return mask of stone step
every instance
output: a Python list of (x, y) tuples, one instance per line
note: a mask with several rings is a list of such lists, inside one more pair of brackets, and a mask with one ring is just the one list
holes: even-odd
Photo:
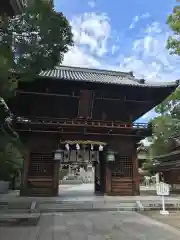
[[(158, 210), (162, 209), (162, 204), (161, 200), (146, 200), (138, 201), (134, 200), (130, 201), (131, 200), (111, 201), (98, 200), (94, 201), (93, 200), (85, 201), (76, 201), (76, 199), (72, 201), (62, 200), (55, 200), (39, 199), (38, 198), (34, 201), (30, 200), (25, 202), (21, 201), (5, 203), (6, 202), (0, 202), (0, 214), (6, 213), (10, 214), (23, 213), (34, 213), (38, 212), (42, 213), (51, 212), (72, 212), (77, 211), (75, 212), (88, 211), (141, 211)], [(180, 210), (180, 201), (176, 200), (166, 200), (165, 202), (167, 210)]]
[(38, 203), (37, 206), (36, 210), (40, 212), (71, 212), (77, 211), (75, 212), (90, 211), (137, 211), (138, 209), (136, 202), (122, 202), (117, 204), (113, 203), (95, 202), (78, 202), (80, 203), (74, 202), (63, 202), (61, 203)]
[(38, 222), (40, 218), (40, 214), (38, 213), (6, 213), (1, 213), (0, 216), (0, 226), (13, 226), (17, 225), (22, 226), (32, 226), (37, 225)]
[[(162, 208), (162, 201), (160, 200), (156, 201), (158, 200), (154, 201), (152, 200), (144, 201), (142, 199), (141, 203), (143, 207), (143, 210), (147, 211), (154, 210), (161, 210)], [(170, 200), (172, 201), (166, 200), (165, 201), (165, 208), (168, 210), (179, 210), (180, 208), (180, 201), (176, 200)]]
[(9, 202), (0, 202), (0, 214), (6, 213), (10, 214), (8, 213), (27, 213), (34, 212), (34, 211), (36, 207), (36, 202), (32, 201), (14, 201)]
[(31, 205), (31, 202), (29, 201), (12, 201), (8, 202), (0, 202), (0, 209), (4, 208), (13, 209), (17, 209), (15, 208), (22, 209), (30, 209)]

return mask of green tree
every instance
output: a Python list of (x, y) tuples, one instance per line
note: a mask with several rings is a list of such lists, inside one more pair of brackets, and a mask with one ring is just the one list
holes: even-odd
[(57, 13), (54, 9), (51, 1), (35, 0), (25, 8), (23, 13), (13, 17), (1, 16), (0, 23), (0, 65), (0, 96), (6, 98), (12, 95), (14, 89), (16, 89), (18, 81), (32, 80), (43, 70), (51, 69), (59, 63), (63, 62), (63, 55), (67, 52), (69, 47), (73, 45), (71, 28), (68, 21), (62, 13)]
[(175, 6), (173, 10), (173, 13), (169, 15), (167, 19), (167, 23), (172, 31), (174, 32), (174, 36), (170, 36), (168, 39), (167, 43), (167, 47), (170, 51), (170, 54), (173, 54), (180, 55), (180, 37), (179, 39), (180, 33), (180, 6)]
[(152, 155), (160, 155), (166, 153), (170, 151), (169, 138), (170, 137), (174, 135), (180, 135), (180, 90), (178, 87), (171, 95), (155, 108), (155, 110), (159, 115), (159, 116), (153, 119), (152, 122), (153, 129), (152, 142), (151, 149), (152, 147)]
[(155, 108), (155, 112), (162, 115), (173, 115), (175, 118), (175, 115), (178, 111), (180, 104), (180, 88), (178, 88), (169, 96), (160, 104)]
[(22, 144), (18, 136), (11, 127), (11, 118), (12, 116), (4, 101), (12, 97), (13, 97), (19, 81), (32, 81), (41, 71), (51, 69), (57, 65), (62, 63), (64, 55), (73, 44), (71, 28), (68, 21), (64, 15), (55, 11), (53, 7), (52, 1), (37, 0), (30, 3), (24, 10), (22, 14), (11, 17), (4, 15), (0, 16), (0, 171), (0, 176), (4, 176), (4, 178), (8, 178), (10, 173), (11, 173), (21, 166), (15, 153), (19, 153), (18, 149), (22, 150)]
[[(164, 154), (170, 151), (170, 144), (169, 137), (176, 135), (180, 135), (180, 88), (177, 88), (174, 92), (155, 108), (155, 112), (159, 115), (151, 121), (153, 128), (152, 143), (149, 147), (151, 150), (152, 156), (156, 156), (159, 155)], [(176, 6), (173, 10), (172, 14), (169, 15), (167, 19), (167, 23), (171, 30), (173, 31), (174, 35), (169, 37), (167, 43), (167, 48), (170, 52), (170, 54), (180, 55), (180, 6)], [(149, 167), (152, 163), (148, 163), (145, 164)]]

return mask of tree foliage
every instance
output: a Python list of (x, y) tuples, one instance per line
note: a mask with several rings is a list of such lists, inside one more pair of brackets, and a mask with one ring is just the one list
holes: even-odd
[[(157, 112), (159, 116), (152, 120), (153, 128), (153, 143), (151, 146), (153, 155), (158, 155), (166, 153), (169, 151), (169, 137), (173, 136), (174, 135), (180, 135), (180, 88), (177, 88), (173, 93), (160, 104), (155, 108), (156, 114)], [(173, 10), (172, 14), (169, 15), (167, 19), (167, 23), (170, 28), (174, 34), (174, 35), (169, 37), (167, 43), (167, 48), (170, 52), (170, 54), (180, 55), (180, 6), (176, 6)]]
[(160, 104), (155, 108), (156, 113), (163, 115), (167, 115), (167, 114), (171, 115), (173, 112), (174, 111), (176, 112), (177, 111), (179, 107), (180, 95), (180, 88), (178, 88), (170, 95)]
[(4, 149), (1, 151), (0, 152), (0, 180), (12, 181), (11, 180), (13, 176), (14, 175), (18, 175), (22, 169), (23, 157), (20, 151), (14, 145), (14, 144), (8, 142)]
[[(159, 155), (164, 154), (171, 151), (171, 146), (170, 137), (176, 136), (180, 136), (180, 88), (178, 88), (160, 104), (155, 108), (155, 112), (159, 115), (151, 121), (153, 128), (153, 132), (152, 137), (149, 137), (148, 141), (152, 143), (148, 146), (149, 158), (143, 165), (143, 169), (148, 170), (152, 170), (153, 164), (152, 158)], [(174, 35), (169, 37), (167, 41), (167, 48), (170, 52), (172, 54), (180, 55), (180, 6), (176, 6), (173, 10), (172, 14), (169, 15), (167, 19), (167, 23), (174, 34)]]
[[(0, 39), (0, 85), (2, 86), (0, 89), (0, 96), (5, 98), (10, 96), (17, 85), (17, 80), (31, 80), (43, 70), (51, 69), (59, 63), (63, 62), (63, 55), (67, 52), (69, 47), (73, 45), (71, 28), (68, 21), (62, 13), (57, 13), (53, 8), (51, 1), (36, 0), (27, 6), (22, 14), (17, 15), (13, 17), (1, 16)], [(13, 73), (18, 73), (20, 79), (17, 79)]]
[(5, 179), (10, 178), (9, 174), (13, 173), (16, 169), (22, 167), (19, 160), (22, 159), (19, 149), (22, 153), (23, 146), (18, 136), (11, 127), (12, 116), (4, 101), (14, 96), (15, 90), (18, 85), (18, 81), (32, 81), (41, 71), (51, 69), (57, 65), (62, 63), (64, 55), (73, 44), (71, 28), (67, 19), (62, 13), (57, 13), (54, 9), (51, 1), (38, 0), (29, 2), (32, 3), (28, 5), (21, 14), (11, 17), (4, 15), (0, 16), (0, 176)]
[(170, 36), (168, 39), (167, 43), (167, 47), (170, 51), (170, 54), (173, 54), (180, 55), (180, 23), (180, 6), (176, 6), (173, 10), (173, 13), (169, 15), (167, 19), (167, 23), (172, 31), (174, 32), (174, 36)]
[(160, 114), (158, 116), (152, 120), (153, 131), (152, 140), (152, 145), (150, 146), (152, 150), (152, 155), (155, 155), (153, 156), (164, 154), (170, 151), (170, 144), (169, 137), (175, 136), (176, 135), (180, 135), (180, 88), (177, 88), (171, 95), (155, 108), (156, 113)]

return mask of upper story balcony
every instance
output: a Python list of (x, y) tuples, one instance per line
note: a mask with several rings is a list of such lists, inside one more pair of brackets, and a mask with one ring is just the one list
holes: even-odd
[(144, 137), (152, 135), (152, 128), (150, 124), (142, 123), (125, 123), (117, 121), (100, 121), (96, 120), (78, 119), (68, 119), (46, 118), (40, 118), (34, 117), (30, 118), (22, 117), (16, 117), (13, 122), (14, 128), (19, 132), (45, 132), (69, 134), (80, 134), (78, 133), (89, 135), (123, 135), (140, 136), (138, 137), (144, 136)]

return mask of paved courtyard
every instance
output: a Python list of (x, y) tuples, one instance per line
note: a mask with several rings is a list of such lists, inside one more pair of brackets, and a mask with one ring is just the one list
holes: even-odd
[(82, 212), (80, 213), (63, 213), (45, 214), (41, 216), (40, 220), (38, 225), (34, 227), (0, 227), (0, 239), (5, 240), (60, 240), (125, 240), (138, 240), (136, 239), (145, 240), (180, 240), (180, 232), (174, 228), (147, 217), (139, 214), (135, 212), (90, 212), (88, 213)]
[(143, 214), (157, 220), (172, 226), (180, 230), (180, 211), (170, 211), (170, 214), (168, 216), (164, 216), (160, 214), (159, 215), (159, 211), (144, 211)]
[(59, 196), (82, 196), (87, 195), (85, 196), (90, 196), (94, 195), (94, 184), (91, 183), (87, 184), (88, 183), (84, 184), (70, 185), (59, 185)]

